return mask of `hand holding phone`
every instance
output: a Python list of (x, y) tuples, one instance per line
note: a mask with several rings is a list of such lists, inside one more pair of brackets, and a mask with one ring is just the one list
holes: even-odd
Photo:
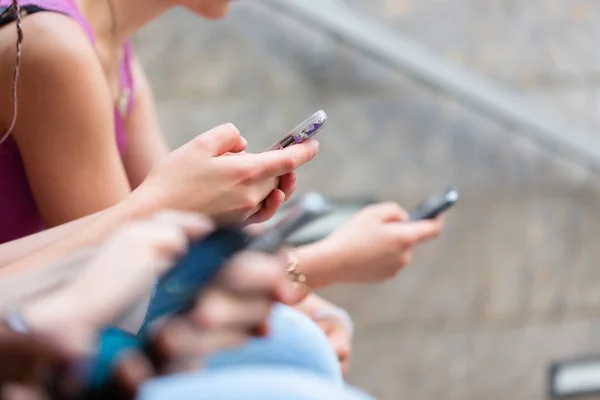
[(148, 339), (148, 327), (157, 319), (165, 316), (184, 312), (193, 306), (200, 290), (216, 276), (228, 259), (236, 253), (245, 249), (273, 254), (282, 246), (289, 236), (299, 229), (329, 212), (331, 206), (320, 194), (313, 192), (301, 197), (288, 207), (283, 218), (261, 235), (250, 237), (238, 229), (220, 229), (199, 242), (192, 245), (189, 250), (171, 270), (160, 279), (156, 287), (142, 327), (137, 337), (115, 329), (108, 329), (101, 334), (97, 358), (90, 360), (89, 368), (84, 366), (90, 387), (98, 389), (107, 382), (114, 361), (124, 352), (136, 349), (146, 351), (152, 347)]
[(228, 259), (236, 253), (245, 249), (269, 253), (275, 253), (283, 244), (288, 237), (304, 226), (329, 212), (330, 208), (329, 204), (319, 193), (313, 192), (301, 197), (286, 209), (284, 217), (261, 235), (253, 238), (248, 236), (239, 229), (219, 229), (198, 243), (193, 244), (190, 249), (169, 272), (162, 277), (155, 288), (141, 331), (145, 332), (150, 324), (157, 319), (165, 315), (183, 312), (193, 305), (198, 293), (220, 270)]

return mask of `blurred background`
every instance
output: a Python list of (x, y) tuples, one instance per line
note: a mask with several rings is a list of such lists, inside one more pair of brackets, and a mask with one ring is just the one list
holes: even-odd
[[(381, 399), (547, 399), (546, 370), (552, 361), (600, 353), (600, 270), (595, 262), (600, 254), (600, 186), (598, 182), (597, 132), (600, 127), (600, 2), (579, 0), (320, 0), (323, 6), (350, 8), (376, 26), (387, 27), (406, 43), (424, 48), (431, 56), (430, 69), (443, 71), (448, 65), (463, 68), (467, 77), (479, 76), (499, 90), (524, 113), (542, 122), (562, 121), (550, 140), (531, 135), (531, 126), (501, 123), (501, 116), (480, 111), (475, 100), (470, 102), (425, 80), (361, 51), (338, 35), (332, 35), (278, 6), (288, 1), (246, 1), (234, 4), (230, 18), (212, 23), (178, 10), (169, 14), (136, 37), (136, 46), (154, 87), (164, 130), (175, 147), (215, 125), (233, 121), (249, 141), (251, 150), (260, 151), (319, 108), (329, 113), (329, 127), (318, 136), (322, 146), (319, 156), (299, 172), (299, 193), (315, 188), (336, 199), (371, 198), (397, 201), (409, 209), (428, 195), (454, 183), (462, 195), (458, 206), (448, 213), (444, 236), (420, 249), (413, 264), (385, 285), (335, 288), (324, 294), (351, 312), (357, 329), (351, 381)], [(570, 151), (565, 143), (580, 142), (586, 154)], [(376, 35), (360, 25), (348, 23), (365, 36)]]

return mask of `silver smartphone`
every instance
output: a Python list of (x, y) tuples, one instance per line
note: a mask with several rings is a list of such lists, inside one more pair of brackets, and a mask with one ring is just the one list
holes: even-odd
[(265, 151), (279, 150), (295, 144), (300, 143), (312, 137), (324, 127), (328, 120), (327, 114), (323, 111), (319, 110), (297, 126), (279, 140), (267, 148)]
[(282, 217), (271, 226), (262, 234), (252, 239), (248, 245), (248, 249), (264, 252), (271, 253), (275, 252), (289, 237), (299, 230), (313, 222), (328, 214), (332, 211), (332, 206), (324, 197), (317, 192), (311, 192), (302, 196), (286, 207)]

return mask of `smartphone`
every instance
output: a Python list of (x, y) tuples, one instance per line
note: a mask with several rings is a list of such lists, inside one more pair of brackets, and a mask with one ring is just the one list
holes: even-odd
[(156, 286), (145, 317), (140, 333), (144, 333), (152, 322), (163, 316), (186, 311), (193, 305), (198, 293), (218, 272), (229, 258), (236, 253), (245, 249), (269, 253), (275, 253), (283, 244), (288, 237), (302, 227), (327, 214), (331, 208), (328, 202), (319, 193), (313, 192), (300, 197), (292, 206), (287, 209), (284, 217), (276, 224), (257, 237), (249, 237), (240, 229), (219, 229), (201, 241), (192, 245), (186, 255), (182, 257), (174, 267), (161, 278)]
[(252, 238), (239, 229), (222, 228), (216, 231), (204, 239), (191, 245), (189, 250), (170, 271), (160, 278), (156, 286), (143, 324), (137, 336), (132, 335), (117, 329), (110, 328), (101, 333), (96, 356), (88, 360), (80, 366), (82, 377), (92, 391), (99, 390), (108, 382), (114, 361), (124, 353), (134, 349), (148, 351), (148, 327), (157, 319), (164, 316), (183, 312), (192, 307), (200, 290), (215, 276), (229, 258), (239, 251), (246, 249), (269, 253), (274, 253), (282, 246), (289, 236), (304, 226), (331, 212), (331, 206), (319, 193), (313, 192), (301, 197), (287, 208), (284, 217), (262, 234)]
[(297, 126), (279, 140), (265, 150), (266, 151), (278, 150), (283, 149), (294, 144), (300, 143), (312, 137), (324, 127), (328, 120), (327, 114), (323, 111), (319, 110)]
[(430, 196), (418, 206), (409, 214), (411, 220), (422, 220), (435, 218), (452, 207), (458, 200), (459, 196), (457, 190), (453, 188), (449, 188), (441, 193)]

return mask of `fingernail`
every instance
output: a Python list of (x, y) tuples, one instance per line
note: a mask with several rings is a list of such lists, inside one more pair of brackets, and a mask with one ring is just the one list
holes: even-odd
[(244, 145), (246, 145), (247, 147), (248, 141), (243, 137), (240, 138), (243, 140)]
[(320, 143), (316, 140), (312, 140), (312, 143), (311, 144), (313, 148), (318, 149), (320, 145)]

